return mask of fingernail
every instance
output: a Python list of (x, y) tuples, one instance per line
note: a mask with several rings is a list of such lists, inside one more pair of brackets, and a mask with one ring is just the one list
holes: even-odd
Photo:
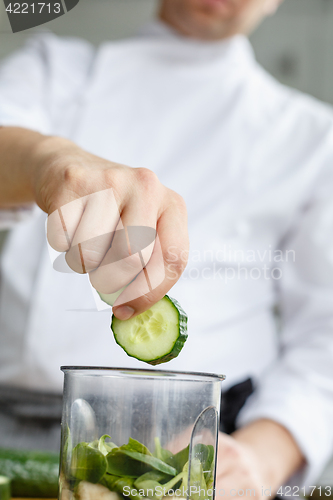
[(135, 311), (132, 307), (126, 306), (119, 306), (121, 307), (117, 307), (113, 312), (116, 317), (121, 320), (127, 320), (131, 318), (134, 315)]

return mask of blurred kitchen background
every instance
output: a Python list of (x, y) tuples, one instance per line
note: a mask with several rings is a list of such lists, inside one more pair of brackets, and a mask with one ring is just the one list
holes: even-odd
[[(311, 94), (318, 98), (333, 104), (333, 0), (285, 0), (277, 14), (266, 21), (251, 38), (259, 62), (279, 80), (289, 85)], [(106, 39), (117, 39), (134, 33), (139, 26), (151, 18), (156, 8), (157, 0), (80, 0), (79, 4), (66, 15), (36, 30), (30, 30), (12, 35), (3, 2), (0, 2), (0, 59), (19, 47), (32, 32), (48, 29), (59, 35), (67, 35), (83, 37), (96, 44)]]
[[(258, 61), (279, 80), (287, 85), (297, 88), (333, 105), (333, 0), (285, 0), (277, 14), (266, 20), (251, 38)], [(83, 37), (97, 45), (104, 40), (121, 38), (134, 33), (138, 27), (150, 19), (154, 14), (158, 0), (81, 0), (75, 8), (67, 14), (40, 28), (12, 35), (2, 0), (0, 0), (0, 60), (20, 47), (31, 34), (40, 31), (50, 30), (59, 35)], [(333, 460), (322, 476), (318, 484), (333, 486)], [(0, 231), (0, 249), (7, 234)]]

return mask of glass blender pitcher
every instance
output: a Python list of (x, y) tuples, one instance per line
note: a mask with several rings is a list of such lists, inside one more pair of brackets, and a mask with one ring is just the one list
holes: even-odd
[(212, 500), (214, 496), (217, 444), (221, 390), (221, 382), (225, 377), (221, 375), (113, 368), (61, 367), (65, 374), (62, 431), (59, 500), (115, 500), (140, 500), (145, 499), (160, 500), (175, 497), (196, 500)]

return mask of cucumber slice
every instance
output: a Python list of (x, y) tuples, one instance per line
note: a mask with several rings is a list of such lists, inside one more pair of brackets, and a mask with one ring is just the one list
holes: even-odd
[(128, 320), (122, 321), (113, 316), (111, 326), (116, 341), (125, 351), (130, 356), (152, 365), (156, 365), (170, 361), (179, 355), (187, 339), (187, 316), (177, 301), (165, 295), (165, 297), (151, 307), (152, 308), (137, 316)]
[(3, 500), (10, 500), (11, 498), (11, 487), (10, 480), (8, 477), (4, 476), (0, 476), (0, 499)]

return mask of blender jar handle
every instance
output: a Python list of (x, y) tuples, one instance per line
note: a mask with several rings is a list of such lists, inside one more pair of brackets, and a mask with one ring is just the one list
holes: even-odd
[(214, 493), (216, 474), (216, 461), (218, 441), (218, 412), (215, 406), (209, 406), (200, 413), (195, 422), (191, 435), (189, 454), (187, 500), (212, 500), (214, 497)]

